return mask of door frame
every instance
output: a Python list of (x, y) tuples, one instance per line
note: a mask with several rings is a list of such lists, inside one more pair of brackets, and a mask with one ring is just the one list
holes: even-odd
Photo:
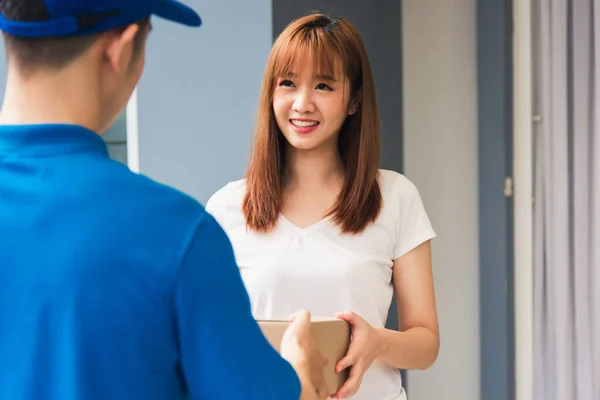
[(533, 232), (533, 126), (536, 120), (534, 116), (534, 79), (538, 61), (532, 51), (537, 36), (534, 29), (537, 23), (537, 2), (530, 1), (512, 0), (514, 5), (514, 29), (513, 40), (514, 60), (513, 65), (514, 77), (513, 81), (514, 93), (513, 109), (514, 118), (513, 163), (515, 183), (514, 210), (514, 256), (515, 350), (515, 400), (531, 400), (533, 393)]
[(478, 121), (479, 219), (479, 250), (481, 377), (481, 398), (487, 400), (513, 400), (515, 396), (514, 275), (514, 208), (512, 179), (513, 175), (513, 20), (512, 1), (477, 0), (477, 62), (478, 84)]

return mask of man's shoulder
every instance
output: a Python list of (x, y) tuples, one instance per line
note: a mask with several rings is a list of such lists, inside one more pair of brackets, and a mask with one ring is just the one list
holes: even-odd
[(141, 247), (147, 247), (146, 251), (182, 251), (182, 247), (189, 238), (209, 215), (202, 204), (191, 196), (180, 190), (141, 174), (135, 173), (123, 166), (112, 165), (95, 177), (97, 188), (90, 188), (84, 196), (89, 199), (95, 195), (98, 197), (90, 200), (94, 204), (93, 209), (97, 211), (101, 218), (105, 218), (109, 220), (106, 224), (119, 226), (117, 234), (124, 243), (129, 242)]
[(120, 197), (121, 203), (141, 212), (145, 211), (153, 214), (154, 217), (165, 216), (169, 216), (173, 217), (177, 214), (188, 214), (191, 216), (198, 216), (205, 213), (203, 205), (187, 193), (166, 184), (162, 183), (142, 174), (135, 173), (126, 168), (113, 171), (107, 179), (107, 184), (115, 188), (111, 191), (113, 195)]

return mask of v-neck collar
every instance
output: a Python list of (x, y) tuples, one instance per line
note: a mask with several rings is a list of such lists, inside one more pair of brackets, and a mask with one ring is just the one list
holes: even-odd
[(310, 235), (316, 232), (325, 226), (330, 221), (332, 217), (331, 215), (324, 218), (304, 228), (302, 228), (289, 220), (283, 213), (280, 213), (280, 222), (289, 229), (290, 229), (297, 234), (302, 234), (300, 235), (306, 236)]

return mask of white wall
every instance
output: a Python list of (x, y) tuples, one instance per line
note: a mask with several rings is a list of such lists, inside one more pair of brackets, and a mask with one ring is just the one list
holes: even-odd
[(418, 187), (438, 235), (433, 244), (433, 257), (437, 300), (441, 334), (441, 349), (437, 363), (428, 371), (409, 371), (408, 376), (408, 388), (410, 400), (442, 399), (447, 400), (476, 400), (480, 398), (479, 323), (478, 225), (476, 55), (476, 0), (403, 0), (404, 89), (404, 109), (405, 173)]
[(221, 0), (217, 1), (187, 0), (185, 2), (196, 9), (203, 19), (203, 25), (198, 29), (191, 29), (155, 18), (147, 49), (147, 64), (139, 86), (137, 95), (139, 122), (139, 172), (184, 191), (204, 203), (218, 189), (228, 182), (242, 177), (246, 168), (263, 70), (272, 44), (272, 0)]

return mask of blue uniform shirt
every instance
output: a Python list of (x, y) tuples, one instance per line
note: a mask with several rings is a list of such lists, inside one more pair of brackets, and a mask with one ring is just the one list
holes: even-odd
[(198, 202), (175, 190), (133, 173), (125, 166), (108, 158), (106, 147), (101, 137), (84, 128), (67, 125), (0, 126), (0, 400), (84, 400), (273, 399), (298, 399), (300, 392), (299, 380), (290, 365), (277, 354), (262, 335), (251, 314), (249, 299), (238, 270), (230, 243), (223, 230)]

